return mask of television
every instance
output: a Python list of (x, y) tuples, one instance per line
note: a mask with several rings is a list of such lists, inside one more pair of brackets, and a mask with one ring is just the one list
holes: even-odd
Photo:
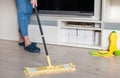
[(94, 16), (94, 0), (38, 0), (38, 7), (37, 8), (40, 14), (58, 14), (71, 15), (75, 15), (90, 16)]

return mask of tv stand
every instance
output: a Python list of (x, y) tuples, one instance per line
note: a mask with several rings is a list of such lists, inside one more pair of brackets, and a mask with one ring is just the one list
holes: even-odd
[[(94, 16), (86, 16), (68, 15), (60, 15), (44, 14), (40, 14), (40, 19), (41, 17), (42, 24), (45, 34), (45, 38), (48, 44), (65, 45), (70, 46), (81, 47), (88, 48), (103, 49), (107, 49), (109, 44), (109, 35), (111, 31), (115, 30), (117, 33), (119, 37), (120, 35), (120, 30), (119, 32), (120, 26), (120, 10), (119, 12), (120, 4), (120, 0), (96, 0), (95, 8), (95, 12)], [(32, 35), (32, 39), (37, 41), (40, 42), (41, 42), (38, 37), (39, 36), (41, 35), (37, 34), (39, 31), (34, 27), (38, 27), (33, 25), (31, 27), (31, 31), (35, 34), (36, 34), (36, 37)], [(35, 18), (34, 13), (32, 18), (35, 22)], [(120, 39), (118, 39), (118, 43), (120, 43)], [(120, 49), (120, 45), (118, 45), (118, 49)], [(117, 7), (113, 7), (116, 6), (117, 4)], [(83, 33), (85, 34), (81, 34), (80, 33)], [(89, 35), (86, 34), (87, 32)], [(91, 42), (86, 42), (89, 41)], [(35, 25), (37, 25), (36, 23)], [(52, 34), (52, 38), (51, 36)], [(71, 36), (72, 34), (72, 38)], [(102, 2), (99, 2), (100, 1)], [(35, 30), (32, 30), (33, 29)], [(80, 30), (82, 31), (79, 31)]]
[[(100, 16), (101, 0), (96, 0), (95, 3), (95, 11), (94, 16), (88, 16), (88, 14), (86, 15), (66, 15), (58, 14), (60, 15), (56, 14), (39, 14), (39, 16), (41, 20), (42, 25), (45, 35), (46, 42), (49, 44), (63, 45), (79, 47), (91, 48), (95, 48), (100, 49), (101, 47), (101, 38), (102, 28), (102, 24)], [(42, 42), (38, 36), (40, 36), (37, 24), (37, 22), (35, 14), (33, 14), (31, 21), (30, 32), (31, 30), (30, 34), (31, 40), (38, 42)], [(35, 35), (33, 35), (31, 34), (35, 33)], [(84, 12), (83, 14), (85, 14)]]

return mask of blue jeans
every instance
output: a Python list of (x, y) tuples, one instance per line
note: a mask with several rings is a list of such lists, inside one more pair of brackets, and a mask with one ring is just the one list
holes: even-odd
[(32, 8), (33, 10), (32, 5), (30, 2), (30, 0), (16, 0), (16, 4), (17, 8), (18, 18), (19, 30), (20, 34), (24, 37), (24, 36), (28, 36), (28, 28), (30, 21), (30, 20), (32, 13)]

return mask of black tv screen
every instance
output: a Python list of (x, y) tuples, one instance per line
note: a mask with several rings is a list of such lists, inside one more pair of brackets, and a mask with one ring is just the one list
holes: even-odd
[(39, 11), (39, 13), (44, 14), (58, 14), (73, 15), (82, 15), (93, 16), (94, 14), (94, 0), (38, 0), (38, 7), (37, 7)]

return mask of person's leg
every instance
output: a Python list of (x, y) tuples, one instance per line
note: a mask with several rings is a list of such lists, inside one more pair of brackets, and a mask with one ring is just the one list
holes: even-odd
[[(26, 46), (30, 44), (31, 43), (28, 37), (28, 28), (30, 20), (30, 19), (32, 12), (32, 6), (30, 2), (30, 0), (16, 0), (17, 7), (18, 11), (18, 20), (19, 26), (20, 36), (19, 40), (20, 42), (25, 41)], [(24, 38), (24, 39), (23, 40), (23, 38)]]
[[(32, 45), (31, 44), (31, 42), (28, 36), (28, 27), (30, 22), (30, 18), (32, 13), (32, 9), (33, 9), (31, 4), (30, 1), (31, 0), (16, 0), (16, 2), (18, 13), (18, 19), (19, 29), (20, 35), (19, 42), (20, 42), (24, 41), (25, 45), (25, 47)], [(33, 48), (32, 51), (37, 51), (35, 50), (40, 48), (38, 48), (33, 45), (31, 46), (34, 46), (29, 48), (30, 51), (30, 48)]]
[(19, 38), (18, 43), (23, 43), (24, 41), (25, 43), (24, 38), (19, 32)]

